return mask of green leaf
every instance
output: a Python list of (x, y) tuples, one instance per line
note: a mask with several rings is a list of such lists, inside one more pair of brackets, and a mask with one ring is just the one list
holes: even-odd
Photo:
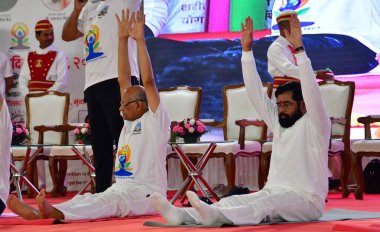
[(29, 39), (30, 38), (25, 38), (23, 41), (23, 43), (27, 43)]
[(85, 47), (85, 51), (88, 52), (89, 52), (89, 51), (88, 47)]
[(97, 42), (94, 46), (94, 51), (97, 47), (98, 49), (99, 43), (99, 42)]
[(302, 15), (306, 13), (310, 10), (310, 7), (303, 9), (299, 11), (297, 11), (298, 16), (299, 15)]
[(17, 39), (11, 38), (11, 41), (15, 43), (19, 42), (16, 40)]
[(125, 168), (128, 168), (130, 166), (131, 162), (127, 162), (129, 163), (126, 163)]

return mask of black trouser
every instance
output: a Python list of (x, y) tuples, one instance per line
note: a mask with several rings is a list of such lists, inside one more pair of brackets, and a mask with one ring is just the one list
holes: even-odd
[[(89, 120), (91, 128), (91, 143), (94, 153), (94, 157), (96, 188), (96, 192), (102, 192), (112, 185), (113, 165), (113, 144), (118, 144), (119, 136), (124, 123), (119, 111), (120, 103), (120, 90), (117, 78), (112, 79), (101, 82), (87, 88), (84, 93), (87, 104)], [(132, 77), (133, 82), (136, 82), (135, 78)]]
[(6, 207), (5, 203), (0, 199), (0, 215), (3, 213)]

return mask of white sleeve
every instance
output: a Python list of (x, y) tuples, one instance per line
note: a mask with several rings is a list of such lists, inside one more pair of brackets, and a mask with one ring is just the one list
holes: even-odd
[(310, 119), (322, 135), (327, 135), (330, 133), (331, 123), (325, 108), (323, 102), (318, 83), (316, 81), (314, 72), (310, 60), (307, 56), (306, 52), (303, 52), (296, 54), (300, 75), (301, 85), (304, 100), (306, 107), (307, 113)]
[(167, 138), (164, 139), (167, 140), (169, 139), (170, 125), (170, 120), (168, 114), (164, 105), (161, 100), (157, 108), (156, 112), (152, 112), (150, 108), (149, 107), (149, 112), (155, 119), (156, 124), (156, 128), (162, 133), (163, 132), (168, 132), (164, 134)]
[(54, 84), (50, 89), (49, 87), (49, 91), (56, 91), (63, 92), (67, 85), (68, 81), (68, 67), (67, 63), (66, 56), (62, 51), (59, 51), (57, 55), (57, 68), (56, 72), (57, 78)]
[(0, 196), (1, 200), (5, 203), (8, 197), (9, 193), (9, 179), (10, 171), (9, 173), (10, 157), (10, 151), (12, 136), (12, 132), (13, 128), (11, 122), (9, 111), (5, 101), (3, 100), (2, 108), (1, 106), (0, 111), (0, 174), (1, 172), (0, 179)]
[[(289, 77), (293, 77), (299, 79), (300, 74), (299, 73), (298, 67), (289, 61), (282, 48), (276, 44), (275, 44), (269, 48), (267, 54), (268, 59), (272, 64), (274, 66), (287, 76)], [(270, 74), (273, 76), (272, 72)]]
[(13, 75), (13, 73), (10, 60), (6, 55), (5, 57), (3, 67), (3, 72), (4, 78), (12, 77)]
[(25, 59), (19, 74), (18, 83), (19, 90), (22, 97), (23, 99), (29, 93), (28, 84), (31, 78), (30, 75), (30, 71), (28, 63), (27, 58)]
[(78, 30), (84, 34), (84, 30), (85, 20), (87, 16), (87, 7), (86, 7), (88, 3), (87, 3), (85, 7), (82, 10), (78, 18), (77, 27)]
[(242, 69), (243, 77), (248, 97), (260, 116), (265, 122), (272, 131), (273, 131), (275, 123), (277, 119), (277, 113), (276, 109), (274, 105), (270, 100), (266, 92), (264, 91), (260, 77), (257, 71), (257, 69), (253, 55), (252, 51), (248, 52), (242, 51), (242, 60), (241, 58), (242, 65)]

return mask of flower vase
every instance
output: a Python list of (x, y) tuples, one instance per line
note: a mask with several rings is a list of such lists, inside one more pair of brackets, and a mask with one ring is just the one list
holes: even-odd
[(83, 140), (78, 140), (78, 142), (77, 140), (78, 144), (85, 144), (85, 141)]
[(199, 141), (200, 139), (200, 137), (196, 136), (188, 136), (190, 137), (185, 137), (183, 138), (185, 143), (195, 143)]

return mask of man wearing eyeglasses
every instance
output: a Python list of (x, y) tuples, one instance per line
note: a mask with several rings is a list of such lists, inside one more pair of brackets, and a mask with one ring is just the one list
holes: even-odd
[(303, 48), (299, 20), (295, 17), (289, 18), (291, 30), (286, 32), (286, 38), (297, 50), (296, 54), (301, 83), (287, 83), (276, 90), (277, 104), (272, 102), (262, 88), (262, 83), (257, 71), (252, 51), (253, 31), (253, 22), (249, 16), (242, 26), (242, 68), (244, 81), (249, 99), (262, 118), (274, 134), (270, 169), (267, 183), (262, 190), (249, 194), (227, 197), (212, 205), (208, 205), (201, 201), (195, 193), (190, 191), (186, 193), (193, 208), (177, 208), (171, 205), (164, 197), (157, 193), (153, 193), (151, 198), (154, 208), (167, 220), (169, 224), (176, 225), (183, 223), (191, 223), (202, 224), (207, 226), (225, 224), (242, 225), (257, 224), (265, 222), (288, 221), (306, 221), (317, 220), (323, 213), (328, 189), (327, 180), (328, 171), (327, 164), (328, 157), (327, 153), (330, 135), (330, 121), (324, 108), (320, 91), (314, 75), (310, 61)]
[[(167, 186), (166, 161), (166, 151), (169, 134), (170, 120), (165, 108), (161, 103), (158, 91), (155, 84), (151, 65), (144, 38), (144, 29), (145, 17), (138, 12), (130, 17), (129, 10), (122, 11), (121, 17), (117, 16), (119, 37), (118, 58), (118, 80), (120, 84), (121, 104), (119, 109), (124, 119), (124, 125), (120, 135), (115, 163), (115, 183), (105, 191), (100, 193), (77, 196), (66, 202), (54, 206), (49, 204), (45, 197), (44, 188), (37, 197), (38, 210), (31, 207), (20, 201), (13, 194), (9, 197), (7, 205), (13, 212), (26, 219), (52, 218), (70, 220), (92, 219), (114, 217), (119, 217), (156, 214), (149, 200), (149, 195), (155, 191), (166, 196)], [(128, 38), (135, 39), (137, 46), (141, 76), (144, 86), (131, 86), (128, 52)]]
[(1, 94), (0, 95), (0, 173), (2, 173), (0, 176), (0, 216), (5, 208), (5, 203), (8, 198), (10, 185), (9, 180), (10, 174), (9, 170), (10, 164), (10, 158), (11, 156), (10, 151), (12, 136), (12, 126), (10, 116), (7, 105)]

